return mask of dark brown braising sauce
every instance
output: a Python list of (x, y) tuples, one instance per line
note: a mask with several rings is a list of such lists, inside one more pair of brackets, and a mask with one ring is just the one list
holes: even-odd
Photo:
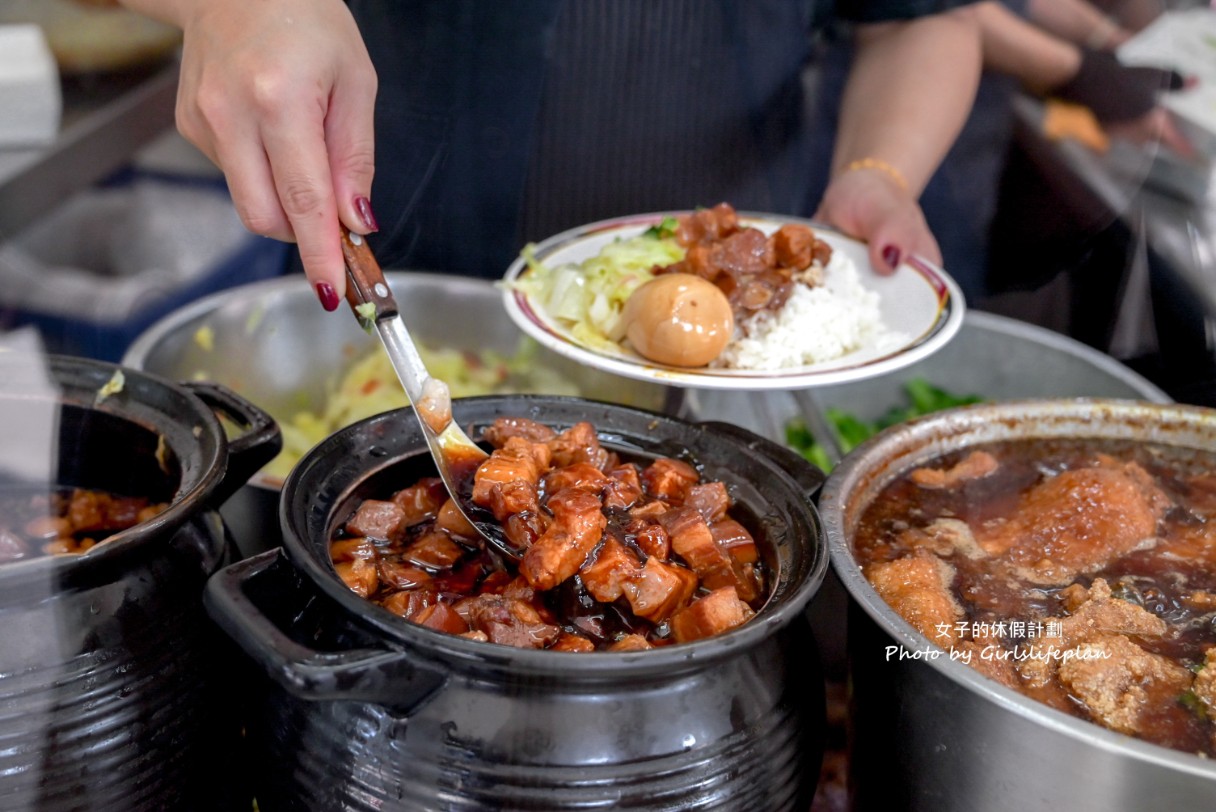
[[(947, 471), (976, 450), (991, 453), (1000, 467), (986, 475), (943, 488), (923, 488), (907, 473), (888, 486), (863, 513), (855, 538), (855, 558), (880, 595), (934, 643), (957, 654), (970, 649), (972, 667), (1016, 690), (1069, 713), (1167, 747), (1216, 757), (1216, 693), (1212, 673), (1204, 675), (1207, 652), (1216, 650), (1216, 455), (1127, 442), (1065, 440), (1000, 442), (950, 454), (921, 467)], [(1127, 527), (1120, 504), (1104, 504), (1102, 494), (1088, 492), (1052, 512), (1064, 499), (1035, 503), (1027, 494), (1064, 473), (1106, 466), (1126, 485), (1125, 493), (1146, 494), (1142, 505), (1154, 505), (1148, 541), (1123, 546), (1087, 565), (1060, 569), (1057, 563), (1094, 536), (1073, 532), (1067, 544), (1051, 539), (1064, 537), (1078, 515), (1090, 512), (1098, 526)], [(1103, 627), (1103, 636), (1055, 639), (1060, 651), (1097, 640), (1098, 650), (1110, 652), (1101, 667), (1114, 669), (1105, 684), (1118, 686), (1107, 696), (1057, 664), (1045, 669), (1022, 664), (1012, 655), (1054, 644), (1044, 633), (1066, 627), (1055, 625), (1097, 606), (1096, 582), (1104, 582), (1110, 593), (1102, 611), (1133, 619), (1121, 633)], [(940, 519), (965, 521), (982, 552), (975, 547), (929, 550), (916, 531), (940, 526)], [(933, 595), (934, 585), (912, 596), (913, 562), (931, 554), (950, 566), (939, 571), (946, 593)], [(954, 620), (956, 636), (943, 636), (943, 595), (951, 595), (962, 612)], [(1037, 504), (1039, 519), (1013, 519), (1021, 504)], [(1053, 555), (1021, 555), (1016, 545), (1043, 544)], [(1002, 547), (1002, 528), (1018, 527), (1014, 547)], [(1163, 633), (1145, 632), (1148, 614), (1165, 622)], [(1130, 678), (1120, 670), (1142, 660), (1152, 668), (1136, 666)], [(1216, 669), (1215, 651), (1205, 670)], [(1147, 477), (1124, 465), (1134, 462)], [(988, 661), (981, 663), (980, 652), (989, 651)]]
[[(403, 489), (360, 501), (332, 535), (330, 549), (337, 573), (356, 593), (407, 619), (440, 631), (511, 645), (569, 651), (638, 650), (720, 633), (750, 618), (768, 596), (768, 575), (755, 522), (733, 504), (723, 486), (701, 477), (692, 466), (675, 460), (625, 459), (618, 452), (601, 449), (593, 438), (589, 447), (595, 466), (583, 459), (547, 468), (536, 484), (534, 509), (515, 512), (501, 522), (524, 557), (518, 567), (487, 552), (480, 537), (453, 515), (455, 508), (438, 477), (424, 478)], [(603, 528), (587, 551), (531, 563), (528, 554), (538, 550), (549, 529), (565, 527), (552, 505), (564, 502), (582, 505), (570, 535), (588, 515), (603, 514)], [(477, 471), (492, 460), (449, 457), (457, 488), (472, 505)], [(680, 486), (663, 487), (645, 472), (665, 465), (675, 466), (686, 479)], [(704, 556), (691, 560), (677, 552), (678, 539), (701, 539)], [(501, 516), (475, 505), (470, 513), (479, 521), (498, 522)], [(604, 589), (617, 582), (630, 584), (611, 599), (601, 599)], [(596, 563), (626, 562), (618, 569), (596, 571)], [(693, 494), (703, 487), (717, 497)], [(506, 477), (508, 490), (519, 483)], [(581, 484), (587, 476), (599, 485)], [(631, 491), (622, 482), (639, 483)], [(559, 444), (565, 433), (551, 439)]]

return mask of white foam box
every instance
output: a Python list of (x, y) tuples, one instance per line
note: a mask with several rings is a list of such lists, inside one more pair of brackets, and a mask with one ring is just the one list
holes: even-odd
[(40, 27), (33, 24), (0, 24), (0, 112), (0, 147), (34, 146), (51, 142), (57, 137), (62, 113), (62, 101), (57, 64)]

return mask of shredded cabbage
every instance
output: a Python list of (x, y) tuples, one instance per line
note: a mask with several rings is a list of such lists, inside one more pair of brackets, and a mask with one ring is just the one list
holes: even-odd
[(634, 290), (653, 278), (652, 268), (673, 264), (683, 259), (685, 251), (674, 239), (652, 230), (639, 236), (616, 240), (603, 247), (598, 254), (581, 262), (550, 267), (535, 259), (535, 245), (527, 245), (521, 253), (529, 269), (514, 282), (514, 287), (524, 292), (548, 314), (568, 329), (576, 341), (596, 349), (613, 349), (624, 336), (621, 314), (625, 303)]
[(112, 375), (108, 381), (100, 387), (96, 395), (95, 402), (99, 403), (108, 397), (117, 394), (122, 391), (125, 385), (125, 377), (122, 370), (118, 368)]
[[(323, 439), (341, 428), (370, 416), (406, 406), (408, 399), (383, 349), (378, 346), (351, 366), (337, 385), (330, 389), (321, 412), (303, 410), (280, 422), (284, 450), (262, 470), (271, 477), (284, 478), (303, 455)], [(419, 344), (419, 353), (429, 373), (448, 384), (453, 398), (495, 394), (533, 393), (574, 396), (579, 394), (578, 387), (559, 373), (534, 361), (540, 346), (530, 339), (523, 339), (514, 355), (508, 355), (490, 350), (474, 352), (445, 348), (433, 348)]]

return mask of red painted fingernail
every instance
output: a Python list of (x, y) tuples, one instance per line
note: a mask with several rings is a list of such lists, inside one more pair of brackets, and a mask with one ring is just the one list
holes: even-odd
[(363, 223), (369, 231), (374, 232), (379, 230), (378, 224), (372, 211), (369, 199), (364, 196), (357, 196), (354, 201), (357, 210)]
[(900, 264), (901, 256), (900, 250), (895, 245), (888, 245), (882, 249), (882, 257), (887, 264), (892, 268), (896, 268)]
[(319, 282), (315, 287), (319, 301), (325, 310), (331, 312), (337, 309), (340, 303), (338, 296), (334, 288), (329, 283), (323, 282)]

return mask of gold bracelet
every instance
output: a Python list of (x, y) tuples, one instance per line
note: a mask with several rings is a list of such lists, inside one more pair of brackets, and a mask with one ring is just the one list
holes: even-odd
[(889, 176), (904, 192), (910, 192), (910, 184), (901, 171), (889, 162), (876, 158), (866, 157), (851, 161), (842, 170), (840, 174), (844, 174), (852, 171), (869, 169), (882, 172)]

